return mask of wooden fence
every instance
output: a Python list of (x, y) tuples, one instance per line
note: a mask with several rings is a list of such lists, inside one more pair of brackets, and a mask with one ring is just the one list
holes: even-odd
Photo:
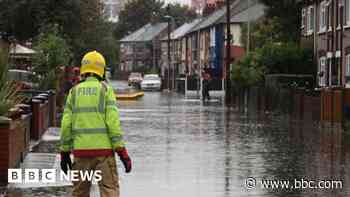
[(250, 87), (252, 88), (236, 90), (232, 102), (233, 103), (240, 108), (245, 109), (261, 111), (278, 111), (290, 115), (293, 119), (317, 122), (324, 124), (338, 125), (342, 126), (347, 120), (350, 120), (350, 89), (342, 88), (326, 88), (317, 90), (295, 89), (269, 89), (262, 87)]

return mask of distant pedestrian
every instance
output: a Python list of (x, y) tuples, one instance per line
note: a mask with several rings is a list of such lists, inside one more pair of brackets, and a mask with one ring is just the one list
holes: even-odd
[(204, 69), (202, 73), (202, 77), (203, 81), (202, 86), (202, 98), (204, 102), (206, 99), (210, 100), (210, 96), (209, 94), (211, 78), (210, 73), (209, 74), (208, 70)]

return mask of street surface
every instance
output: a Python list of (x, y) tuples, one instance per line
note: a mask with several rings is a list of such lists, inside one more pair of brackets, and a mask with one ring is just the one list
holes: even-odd
[[(128, 150), (133, 161), (133, 170), (131, 174), (125, 174), (120, 161), (118, 161), (122, 197), (139, 197), (143, 196), (170, 197), (274, 197), (344, 197), (350, 195), (349, 186), (350, 144), (339, 129), (319, 129), (318, 126), (303, 124), (278, 115), (260, 115), (255, 112), (247, 114), (242, 114), (233, 109), (225, 108), (221, 102), (203, 103), (195, 99), (187, 99), (182, 95), (172, 93), (146, 92), (144, 97), (137, 101), (118, 101), (121, 117), (122, 127), (125, 131)], [(259, 182), (263, 179), (284, 180), (305, 179), (318, 181), (323, 180), (343, 180), (343, 189), (263, 189)], [(55, 186), (49, 186), (41, 185), (29, 188), (19, 184), (11, 185), (7, 195), (12, 197), (67, 196), (70, 191), (70, 186), (66, 183), (60, 183)], [(30, 157), (39, 157), (52, 158), (46, 161), (42, 160), (38, 166), (50, 163), (57, 167), (58, 160), (56, 156), (58, 139), (56, 129), (37, 146), (33, 150)], [(252, 178), (257, 181), (255, 188), (247, 189), (245, 184), (248, 177)], [(115, 87), (126, 87), (125, 83), (112, 82)], [(48, 153), (39, 155), (35, 153)]]

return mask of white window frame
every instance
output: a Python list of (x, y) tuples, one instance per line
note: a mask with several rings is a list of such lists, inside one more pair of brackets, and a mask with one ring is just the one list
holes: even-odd
[(304, 28), (305, 26), (305, 22), (306, 12), (305, 8), (302, 8), (302, 13), (301, 24), (301, 28)]
[(350, 76), (350, 54), (347, 54), (346, 57), (346, 64), (345, 62), (346, 68), (346, 74), (344, 75), (349, 76)]
[(319, 58), (319, 72), (323, 72), (323, 76), (321, 77), (319, 77), (319, 86), (323, 87), (326, 86), (326, 75), (328, 74), (326, 68), (327, 60), (326, 56), (323, 56)]
[(314, 6), (310, 6), (308, 7), (307, 22), (307, 34), (309, 35), (313, 33), (314, 31), (314, 27), (315, 21), (314, 12), (315, 14)]
[(320, 5), (319, 14), (319, 33), (322, 33), (326, 31), (327, 29), (327, 3), (326, 1), (322, 1)]
[(350, 0), (344, 0), (345, 4), (344, 10), (345, 14), (345, 24), (346, 26), (350, 26)]
[(327, 19), (326, 23), (328, 24), (328, 31), (332, 31), (332, 26), (334, 22), (332, 16), (333, 18), (334, 10), (332, 9), (331, 2), (332, 1), (328, 1), (327, 4), (327, 9), (326, 7), (327, 12), (326, 13)]

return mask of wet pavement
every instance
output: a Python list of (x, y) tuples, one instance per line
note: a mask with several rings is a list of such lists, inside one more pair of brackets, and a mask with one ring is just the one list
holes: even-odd
[[(349, 185), (350, 177), (350, 139), (340, 129), (332, 128), (321, 128), (315, 123), (302, 123), (278, 114), (265, 114), (251, 111), (247, 113), (239, 113), (236, 109), (224, 107), (219, 99), (205, 104), (195, 98), (187, 99), (184, 96), (172, 93), (146, 92), (144, 97), (137, 101), (118, 101), (120, 111), (122, 126), (126, 134), (127, 147), (133, 160), (133, 170), (131, 174), (125, 174), (118, 160), (121, 186), (121, 196), (128, 197), (154, 196), (165, 197), (239, 197), (252, 196), (261, 197), (265, 196), (274, 197), (343, 197), (350, 195)], [(343, 189), (270, 189), (262, 188), (260, 180), (280, 180), (341, 180)], [(67, 186), (25, 188), (14, 185), (7, 191), (7, 196), (15, 197), (26, 196), (67, 196), (71, 188)], [(49, 153), (48, 157), (53, 157), (57, 151), (57, 141), (53, 133), (33, 149), (32, 153)], [(245, 184), (248, 177), (257, 181), (256, 187), (248, 189)], [(57, 161), (51, 160), (53, 165), (57, 165)], [(118, 87), (126, 84), (116, 83)]]

